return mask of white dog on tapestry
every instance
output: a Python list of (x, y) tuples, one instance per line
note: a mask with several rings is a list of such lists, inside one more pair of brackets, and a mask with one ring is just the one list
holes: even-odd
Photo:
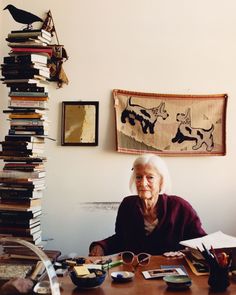
[(161, 117), (164, 121), (169, 115), (165, 109), (165, 104), (166, 103), (162, 102), (156, 107), (150, 108), (146, 108), (143, 106), (135, 104), (134, 105), (131, 101), (131, 96), (128, 100), (127, 105), (125, 108), (122, 112), (121, 117), (121, 121), (122, 123), (126, 123), (126, 119), (128, 119), (128, 122), (133, 126), (135, 125), (135, 121), (138, 121), (141, 125), (142, 130), (144, 134), (148, 134), (148, 129), (150, 134), (154, 134), (154, 128), (157, 121), (158, 117)]
[(209, 129), (198, 128), (194, 127), (191, 125), (191, 121), (190, 108), (188, 108), (186, 112), (187, 113), (177, 113), (176, 117), (176, 121), (180, 123), (177, 130), (175, 137), (171, 139), (173, 143), (181, 143), (185, 141), (195, 141), (195, 145), (191, 147), (193, 150), (197, 150), (201, 148), (205, 143), (206, 147), (206, 150), (209, 152), (213, 150), (214, 144), (213, 133), (214, 127), (213, 123)]

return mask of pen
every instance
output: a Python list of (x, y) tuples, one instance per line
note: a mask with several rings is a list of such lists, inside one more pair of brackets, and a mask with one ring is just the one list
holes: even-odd
[(216, 253), (214, 248), (213, 247), (212, 245), (211, 247), (211, 251), (217, 263), (219, 264), (219, 261)]

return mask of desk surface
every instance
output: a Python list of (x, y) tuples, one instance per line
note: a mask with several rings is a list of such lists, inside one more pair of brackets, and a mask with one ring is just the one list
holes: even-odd
[[(132, 294), (141, 295), (152, 295), (156, 294), (161, 295), (161, 294), (172, 295), (177, 293), (180, 294), (180, 291), (175, 291), (167, 289), (165, 282), (161, 279), (149, 280), (145, 280), (141, 272), (146, 269), (151, 269), (158, 268), (162, 265), (166, 264), (171, 265), (184, 265), (188, 273), (192, 280), (192, 286), (188, 289), (181, 292), (181, 294), (201, 295), (210, 294), (208, 285), (207, 281), (209, 276), (198, 276), (194, 275), (187, 265), (183, 258), (174, 259), (176, 258), (167, 258), (160, 256), (152, 256), (151, 261), (149, 265), (145, 267), (139, 267), (136, 272), (134, 279), (132, 281), (124, 283), (113, 283), (109, 273), (119, 270), (131, 271), (130, 266), (126, 265), (119, 266), (114, 268), (110, 269), (105, 281), (100, 287), (88, 290), (78, 290), (75, 285), (74, 286), (69, 277), (66, 277), (59, 279), (62, 284), (61, 295), (74, 295), (83, 293), (97, 295), (121, 295), (125, 294), (134, 295)], [(227, 294), (236, 294), (236, 282), (232, 282), (225, 292), (221, 292), (222, 295)]]

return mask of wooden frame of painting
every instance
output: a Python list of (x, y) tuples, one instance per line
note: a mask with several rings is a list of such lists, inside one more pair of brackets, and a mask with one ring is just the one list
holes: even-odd
[(67, 102), (62, 102), (62, 117), (61, 140), (61, 144), (67, 146), (98, 146), (98, 130), (99, 108), (99, 101), (69, 101)]

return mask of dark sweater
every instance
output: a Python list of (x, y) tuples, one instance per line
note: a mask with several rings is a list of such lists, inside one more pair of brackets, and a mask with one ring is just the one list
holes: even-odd
[(167, 251), (175, 251), (182, 248), (179, 241), (207, 235), (201, 225), (200, 219), (195, 211), (189, 203), (183, 199), (174, 195), (170, 196), (164, 194), (159, 196), (157, 206), (157, 211), (158, 225), (149, 236), (145, 234), (143, 214), (142, 216), (141, 209), (141, 199), (137, 196), (129, 196), (123, 199), (119, 207), (115, 227), (115, 234), (103, 240), (94, 242), (90, 246), (90, 248), (98, 243), (104, 249), (105, 255), (109, 255), (123, 251), (132, 251), (135, 253), (145, 252), (154, 255), (162, 254)]

